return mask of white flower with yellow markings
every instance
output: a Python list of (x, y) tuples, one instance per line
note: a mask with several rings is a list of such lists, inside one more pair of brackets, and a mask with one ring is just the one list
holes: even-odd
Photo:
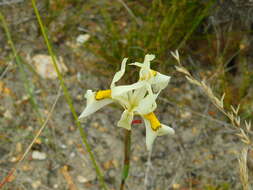
[(117, 125), (126, 129), (131, 130), (131, 126), (135, 115), (140, 115), (143, 119), (145, 123), (146, 129), (146, 141), (147, 149), (151, 150), (153, 142), (157, 136), (168, 134), (174, 134), (174, 130), (166, 125), (161, 124), (153, 112), (157, 108), (156, 100), (161, 90), (165, 88), (169, 81), (170, 77), (161, 74), (157, 72), (150, 69), (150, 61), (154, 60), (154, 55), (146, 55), (145, 58), (144, 63), (136, 63), (132, 64), (140, 67), (140, 76), (139, 81), (130, 85), (124, 85), (116, 86), (116, 82), (120, 80), (124, 74), (127, 60), (126, 58), (122, 60), (121, 69), (114, 76), (109, 90), (101, 90), (97, 92), (93, 92), (90, 90), (87, 91), (85, 97), (87, 100), (87, 105), (84, 110), (79, 117), (80, 120), (95, 112), (106, 105), (115, 102), (121, 105), (124, 109), (120, 119)]
[(152, 90), (155, 92), (159, 92), (165, 88), (168, 84), (170, 80), (171, 77), (169, 76), (164, 75), (150, 68), (150, 62), (154, 60), (155, 59), (155, 55), (151, 54), (147, 54), (144, 59), (144, 62), (142, 63), (136, 62), (129, 65), (134, 65), (140, 67), (139, 77), (139, 81), (143, 81), (144, 80), (148, 82), (152, 87)]

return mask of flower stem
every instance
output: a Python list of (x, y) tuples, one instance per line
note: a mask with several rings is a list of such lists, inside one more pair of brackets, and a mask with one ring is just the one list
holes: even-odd
[(131, 130), (127, 130), (126, 128), (125, 132), (124, 149), (124, 164), (123, 168), (121, 181), (120, 190), (124, 190), (126, 180), (128, 176), (130, 167), (130, 161), (131, 145)]

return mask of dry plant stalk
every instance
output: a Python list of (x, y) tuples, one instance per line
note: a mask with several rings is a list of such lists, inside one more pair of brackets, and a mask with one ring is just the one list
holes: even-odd
[(26, 149), (25, 151), (19, 159), (15, 166), (10, 170), (6, 177), (5, 176), (1, 182), (0, 180), (0, 190), (6, 183), (10, 182), (11, 177), (13, 177), (14, 176), (16, 172), (19, 168), (23, 161), (26, 157), (34, 144), (41, 134), (47, 125), (48, 122), (51, 117), (52, 114), (54, 110), (59, 98), (60, 98), (61, 92), (61, 88), (60, 86), (57, 93), (57, 97), (56, 97), (54, 102), (47, 116), (47, 117), (42, 125), (36, 134), (32, 141)]
[(250, 146), (252, 146), (252, 142), (250, 140), (249, 135), (251, 126), (251, 122), (246, 120), (242, 123), (239, 115), (238, 114), (240, 108), (240, 104), (235, 109), (231, 104), (231, 110), (226, 110), (224, 107), (224, 103), (225, 93), (223, 94), (221, 98), (216, 97), (213, 92), (212, 90), (203, 80), (201, 81), (196, 80), (190, 73), (181, 63), (178, 51), (176, 50), (175, 52), (171, 52), (172, 56), (177, 60), (178, 66), (176, 66), (176, 70), (181, 73), (183, 73), (188, 81), (193, 84), (196, 85), (202, 89), (205, 94), (210, 100), (224, 115), (228, 117), (233, 127), (237, 129), (238, 132), (236, 134), (240, 139), (243, 142), (244, 146), (241, 150), (238, 158), (239, 168), (240, 179), (243, 187), (243, 190), (250, 190), (250, 186), (248, 180), (247, 155)]
[(68, 171), (68, 167), (66, 165), (62, 167), (61, 170), (60, 170), (64, 177), (68, 185), (69, 189), (70, 190), (78, 190), (78, 189), (75, 184), (73, 180), (73, 179)]

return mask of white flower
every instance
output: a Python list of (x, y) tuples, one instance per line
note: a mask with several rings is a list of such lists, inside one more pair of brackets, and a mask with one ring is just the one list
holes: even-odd
[(160, 93), (160, 91), (164, 89), (168, 84), (170, 80), (171, 77), (169, 76), (164, 75), (150, 68), (150, 62), (155, 59), (155, 55), (149, 54), (148, 53), (145, 57), (144, 62), (142, 63), (136, 62), (129, 65), (134, 65), (140, 67), (139, 77), (139, 81), (147, 81), (151, 86), (153, 91), (156, 92)]
[(152, 146), (154, 141), (157, 136), (160, 136), (169, 134), (173, 135), (175, 133), (173, 128), (170, 127), (166, 125), (160, 123), (159, 121), (153, 112), (150, 113), (142, 116), (142, 117), (144, 121), (146, 129), (146, 144), (148, 151), (150, 151), (152, 150)]
[(113, 102), (113, 101), (110, 97), (110, 90), (104, 91), (93, 92), (92, 90), (87, 90), (86, 95), (85, 93), (85, 97), (87, 100), (87, 105), (79, 117), (80, 120), (95, 112), (106, 105), (107, 105)]
[(115, 102), (121, 105), (124, 109), (120, 119), (117, 124), (120, 127), (122, 127), (128, 130), (132, 130), (131, 129), (132, 122), (135, 115), (140, 115), (143, 119), (145, 123), (146, 129), (146, 141), (147, 149), (151, 150), (153, 142), (157, 136), (168, 134), (174, 134), (174, 130), (167, 126), (160, 123), (153, 112), (157, 108), (156, 100), (161, 90), (165, 88), (169, 81), (170, 77), (161, 74), (157, 72), (150, 69), (150, 61), (154, 60), (154, 55), (146, 55), (145, 59), (143, 64), (139, 63), (132, 64), (140, 67), (140, 76), (139, 81), (130, 85), (124, 85), (116, 86), (116, 82), (120, 80), (124, 74), (127, 60), (126, 58), (122, 60), (121, 68), (114, 76), (109, 90), (101, 90), (97, 92), (93, 92), (90, 90), (87, 91), (85, 97), (87, 100), (87, 105), (84, 110), (79, 117), (80, 120), (95, 112), (106, 105)]
[(141, 113), (148, 113), (153, 112), (156, 108), (157, 106), (155, 101), (157, 97), (157, 95), (153, 93), (151, 89), (147, 91), (145, 86), (142, 87), (137, 89), (135, 89), (131, 90), (124, 93), (119, 96), (114, 97), (115, 100), (125, 109), (117, 125), (120, 127), (126, 128), (126, 129), (130, 130), (134, 115), (141, 115)]
[[(101, 90), (97, 92), (92, 92), (92, 90), (87, 90), (85, 97), (87, 100), (87, 105), (79, 117), (79, 121), (80, 120), (95, 112), (106, 105), (111, 104), (109, 103), (115, 102), (119, 103), (121, 105), (130, 112), (134, 111), (132, 108), (134, 107), (133, 104), (138, 104), (138, 103), (146, 94), (146, 88), (141, 88), (145, 86), (146, 86), (146, 82), (142, 81), (135, 83), (131, 85), (126, 85), (116, 86), (115, 83), (121, 79), (125, 72), (125, 68), (127, 60), (125, 57), (122, 62), (120, 71), (116, 72), (112, 81), (111, 85), (111, 89), (105, 90)], [(122, 117), (123, 119), (127, 116), (129, 116), (125, 119), (129, 119), (130, 116), (131, 118), (131, 113), (123, 112)], [(139, 90), (134, 93), (132, 91), (136, 89), (142, 89), (140, 90)], [(125, 128), (130, 129), (129, 127), (125, 127)], [(140, 97), (140, 93), (142, 94)], [(132, 98), (135, 97), (137, 98)]]

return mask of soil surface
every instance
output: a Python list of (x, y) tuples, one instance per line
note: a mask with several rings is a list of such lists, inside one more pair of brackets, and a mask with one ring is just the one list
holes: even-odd
[[(96, 190), (100, 189), (98, 179), (87, 152), (82, 143), (80, 135), (57, 79), (46, 79), (38, 74), (31, 57), (39, 54), (48, 55), (43, 39), (40, 34), (36, 19), (29, 2), (25, 1), (2, 6), (0, 0), (0, 11), (4, 13), (9, 26), (15, 45), (25, 64), (24, 69), (28, 82), (24, 77), (13, 56), (2, 29), (0, 33), (0, 144), (0, 181), (4, 178), (22, 155), (42, 125), (56, 99), (57, 103), (45, 128), (35, 143), (25, 159), (19, 166), (17, 173), (4, 185), (3, 190), (46, 190), (50, 189), (65, 190)], [(208, 100), (198, 88), (188, 84), (182, 75), (173, 71), (169, 73), (163, 73), (172, 76), (170, 84), (158, 98), (158, 107), (156, 113), (162, 123), (169, 125), (175, 129), (175, 135), (158, 137), (155, 142), (151, 159), (152, 165), (149, 173), (148, 190), (166, 190), (173, 189), (186, 190), (190, 189), (201, 190), (230, 189), (237, 190), (242, 189), (238, 171), (238, 153), (243, 146), (228, 122)], [(54, 49), (62, 58), (68, 70), (64, 75), (64, 80), (74, 102), (74, 107), (79, 115), (87, 103), (83, 96), (87, 89), (95, 90), (109, 88), (112, 77), (92, 72), (89, 68), (96, 60), (91, 54), (86, 52), (76, 41), (77, 37), (84, 33), (76, 26), (72, 35), (68, 32), (60, 32), (56, 29), (73, 13), (70, 8), (69, 13), (63, 14), (52, 21), (50, 31), (53, 35)], [(82, 125), (96, 158), (104, 173), (106, 183), (111, 190), (119, 189), (123, 159), (124, 130), (115, 126), (121, 115), (122, 109), (114, 105), (109, 105), (89, 117)], [(147, 164), (148, 154), (145, 144), (145, 128), (143, 123), (133, 125), (132, 135), (131, 160), (130, 174), (126, 184), (126, 189), (133, 190), (145, 190), (144, 180)], [(29, 89), (34, 93), (37, 106), (32, 105), (25, 86), (30, 83)], [(253, 152), (249, 152), (249, 168), (252, 168)], [(40, 11), (45, 14), (43, 4), (39, 4)], [(202, 67), (199, 71), (203, 73), (207, 67)], [(252, 183), (252, 175), (250, 171), (250, 180)], [(216, 13), (215, 18), (221, 13)], [(221, 15), (222, 19), (227, 17)]]

